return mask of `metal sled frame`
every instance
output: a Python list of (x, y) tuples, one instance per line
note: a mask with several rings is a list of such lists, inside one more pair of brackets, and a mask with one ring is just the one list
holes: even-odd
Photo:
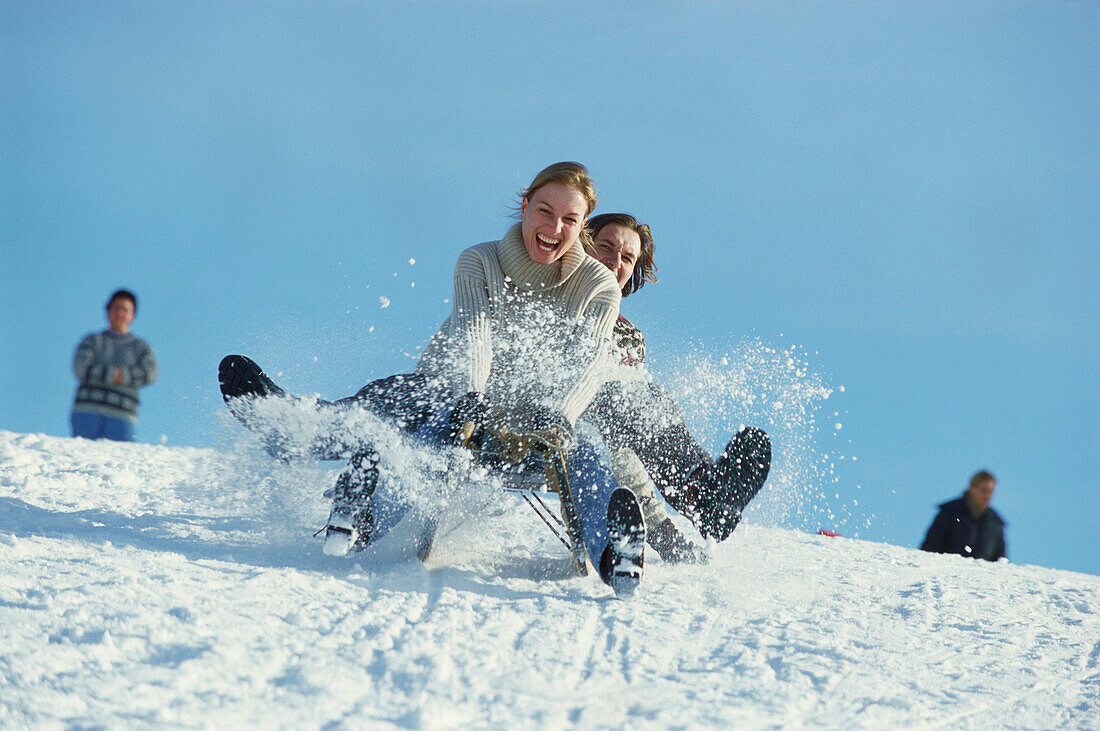
[[(495, 424), (486, 426), (480, 445), (470, 444), (469, 439), (472, 427), (459, 437), (460, 443), (471, 451), (478, 463), (491, 468), (513, 467), (533, 458), (544, 463), (545, 473), (534, 480), (533, 470), (518, 471), (511, 482), (507, 470), (500, 470), (506, 481), (504, 489), (508, 492), (520, 494), (528, 505), (570, 552), (575, 569), (580, 576), (587, 576), (593, 568), (584, 545), (574, 492), (569, 477), (565, 452), (528, 435), (517, 435), (502, 425)], [(556, 493), (559, 498), (561, 516), (557, 515), (542, 497), (543, 493)]]
[[(569, 480), (565, 456), (560, 450), (543, 456), (546, 463), (546, 481), (541, 490), (531, 486), (519, 485), (505, 486), (506, 491), (520, 493), (525, 501), (570, 552), (573, 559), (574, 567), (580, 576), (587, 576), (591, 568), (581, 534), (581, 526), (575, 502), (573, 489)], [(559, 498), (561, 517), (556, 514), (540, 496), (540, 492), (557, 493)], [(565, 536), (560, 532), (564, 528)]]

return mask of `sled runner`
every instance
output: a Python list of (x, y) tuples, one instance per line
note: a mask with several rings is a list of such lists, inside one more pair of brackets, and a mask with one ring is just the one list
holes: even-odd
[[(593, 568), (581, 536), (581, 525), (577, 510), (574, 492), (569, 477), (565, 450), (534, 435), (515, 433), (507, 424), (502, 414), (498, 414), (479, 430), (472, 422), (466, 423), (455, 437), (456, 445), (470, 451), (474, 464), (487, 468), (500, 477), (507, 492), (519, 494), (571, 554), (574, 567), (580, 576), (587, 576)], [(418, 555), (424, 561), (430, 556), (435, 527), (429, 524), (421, 538)], [(546, 503), (548, 494), (557, 494), (560, 507), (560, 516)]]

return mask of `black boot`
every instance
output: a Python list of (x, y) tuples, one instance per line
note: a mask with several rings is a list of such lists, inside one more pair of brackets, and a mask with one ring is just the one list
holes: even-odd
[(230, 399), (250, 396), (255, 397), (282, 396), (286, 393), (269, 378), (255, 362), (243, 355), (228, 355), (219, 364), (219, 383), (224, 400), (228, 403)]
[(220, 362), (218, 375), (220, 388), (225, 402), (231, 414), (245, 427), (257, 434), (267, 453), (273, 458), (286, 461), (293, 456), (293, 450), (289, 449), (287, 435), (267, 420), (258, 418), (254, 407), (257, 400), (269, 397), (286, 397), (285, 391), (274, 383), (255, 362), (243, 355), (228, 355)]
[(599, 561), (599, 572), (602, 580), (611, 586), (617, 597), (625, 599), (631, 597), (642, 577), (646, 532), (644, 519), (636, 497), (629, 489), (617, 488), (611, 494), (607, 514), (607, 526), (609, 543)]
[(771, 461), (771, 443), (766, 433), (754, 427), (746, 427), (736, 434), (719, 458), (712, 463), (705, 464), (695, 471), (673, 501), (673, 506), (692, 520), (704, 537), (714, 536), (719, 542), (728, 538), (740, 521), (744, 509), (761, 489), (769, 473)]
[(360, 551), (368, 545), (373, 531), (372, 497), (378, 481), (377, 453), (372, 450), (366, 450), (354, 456), (345, 470), (340, 474), (334, 487), (327, 495), (331, 495), (333, 503), (329, 518), (325, 528), (325, 544), (323, 550), (328, 555), (341, 556), (354, 551)]

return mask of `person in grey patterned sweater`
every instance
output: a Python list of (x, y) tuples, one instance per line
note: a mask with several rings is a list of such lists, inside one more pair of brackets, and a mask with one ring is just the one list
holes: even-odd
[[(620, 365), (616, 378), (603, 384), (583, 417), (597, 426), (611, 454), (619, 482), (635, 491), (645, 514), (650, 544), (665, 560), (699, 562), (706, 556), (677, 530), (653, 491), (655, 487), (669, 504), (692, 521), (704, 536), (725, 540), (739, 523), (743, 510), (761, 488), (770, 469), (771, 443), (764, 431), (749, 426), (737, 433), (722, 454), (714, 460), (690, 433), (678, 405), (665, 389), (645, 378), (644, 367), (646, 353), (644, 335), (636, 326), (620, 314), (613, 330), (612, 347)], [(605, 265), (615, 276), (624, 299), (648, 282), (655, 282), (654, 245), (650, 228), (626, 213), (606, 213), (589, 218), (587, 226), (591, 238), (588, 254)]]
[(72, 436), (93, 439), (104, 438), (119, 441), (133, 441), (139, 405), (139, 388), (154, 383), (158, 374), (158, 365), (152, 348), (143, 340), (130, 334), (130, 326), (136, 314), (136, 297), (128, 290), (118, 290), (112, 294), (106, 306), (109, 329), (88, 335), (80, 342), (73, 360), (73, 372), (79, 382), (71, 414)]

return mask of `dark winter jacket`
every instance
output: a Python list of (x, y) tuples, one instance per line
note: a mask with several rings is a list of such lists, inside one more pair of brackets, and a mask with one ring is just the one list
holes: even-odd
[(974, 519), (967, 509), (965, 496), (939, 505), (940, 510), (929, 529), (920, 549), (932, 552), (953, 554), (995, 561), (1007, 555), (1004, 534), (1005, 521), (992, 509), (988, 509), (979, 519)]

